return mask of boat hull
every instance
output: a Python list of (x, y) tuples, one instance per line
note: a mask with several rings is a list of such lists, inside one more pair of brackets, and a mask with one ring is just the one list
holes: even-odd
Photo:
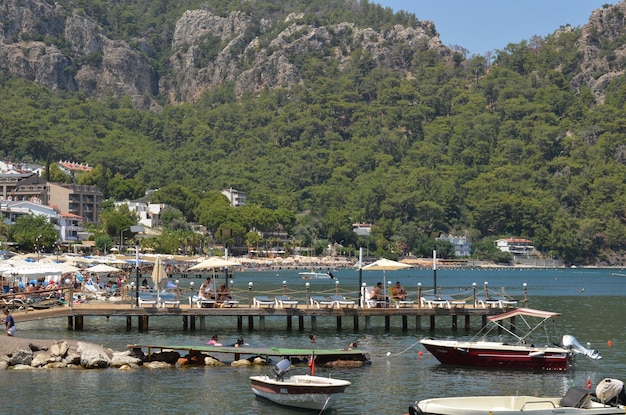
[(314, 376), (302, 375), (297, 375), (279, 380), (266, 376), (254, 376), (250, 377), (252, 390), (256, 395), (267, 399), (278, 404), (289, 406), (321, 411), (330, 408), (343, 393), (350, 382), (343, 380)]
[(449, 365), (488, 368), (497, 368), (542, 371), (565, 371), (573, 355), (570, 351), (557, 347), (538, 347), (519, 345), (507, 345), (503, 343), (491, 342), (465, 342), (423, 339), (420, 343), (443, 364)]
[(561, 397), (513, 396), (480, 396), (473, 397), (436, 398), (424, 400), (410, 406), (409, 413), (413, 415), (512, 415), (517, 413), (521, 415), (579, 415), (583, 414), (594, 415), (610, 415), (625, 414), (624, 406), (608, 406), (595, 402), (585, 407), (576, 407), (560, 406)]

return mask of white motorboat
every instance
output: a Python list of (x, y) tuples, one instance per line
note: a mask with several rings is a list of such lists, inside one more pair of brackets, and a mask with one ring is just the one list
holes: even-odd
[(515, 396), (480, 396), (436, 398), (423, 400), (415, 403), (409, 407), (409, 415), (512, 415), (516, 414), (525, 415), (580, 415), (584, 414), (593, 415), (614, 415), (626, 413), (626, 398), (623, 381), (608, 378), (602, 380), (596, 388), (595, 394), (591, 389), (583, 387), (571, 387), (563, 397)]
[(300, 272), (299, 274), (301, 278), (305, 280), (320, 279), (333, 279), (335, 278), (333, 274), (329, 272), (328, 273), (311, 271), (309, 272)]
[(331, 407), (351, 383), (345, 380), (309, 375), (295, 375), (287, 377), (284, 376), (291, 366), (291, 362), (287, 359), (283, 359), (272, 369), (273, 375), (250, 376), (252, 390), (256, 395), (282, 405), (323, 411)]

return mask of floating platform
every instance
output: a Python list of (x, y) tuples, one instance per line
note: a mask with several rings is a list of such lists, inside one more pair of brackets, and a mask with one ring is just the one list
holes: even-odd
[(328, 363), (340, 361), (351, 362), (360, 362), (364, 365), (371, 363), (368, 351), (358, 350), (330, 349), (313, 349), (269, 348), (222, 346), (213, 346), (167, 345), (142, 345), (135, 344), (127, 346), (130, 350), (147, 349), (150, 356), (154, 348), (160, 351), (186, 351), (190, 354), (197, 352), (210, 354), (214, 353), (229, 354), (233, 355), (234, 360), (239, 360), (242, 356), (253, 357), (260, 357), (269, 362), (273, 358), (288, 358), (294, 362), (303, 361), (307, 361), (314, 354), (316, 364), (324, 365)]

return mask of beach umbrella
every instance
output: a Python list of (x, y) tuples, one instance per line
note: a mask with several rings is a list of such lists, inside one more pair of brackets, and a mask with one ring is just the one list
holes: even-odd
[(374, 271), (379, 270), (383, 270), (383, 287), (385, 298), (388, 296), (386, 291), (387, 287), (386, 282), (386, 271), (392, 271), (409, 268), (413, 267), (409, 264), (404, 263), (391, 260), (384, 258), (382, 258), (372, 263), (362, 267), (363, 270)]
[(117, 268), (104, 264), (99, 264), (94, 266), (90, 267), (85, 270), (86, 272), (97, 273), (119, 273), (121, 270)]
[(154, 287), (157, 293), (157, 304), (161, 303), (160, 302), (160, 290), (159, 286), (160, 282), (167, 279), (167, 274), (165, 268), (163, 267), (161, 257), (157, 256), (155, 260), (153, 270), (151, 275), (154, 285)]
[(242, 265), (238, 262), (232, 261), (224, 259), (217, 257), (211, 257), (203, 261), (198, 264), (191, 267), (187, 270), (203, 270), (221, 268), (225, 268), (233, 266), (237, 266)]

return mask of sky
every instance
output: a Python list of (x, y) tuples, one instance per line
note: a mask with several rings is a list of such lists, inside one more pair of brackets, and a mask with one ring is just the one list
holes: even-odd
[(502, 50), (510, 43), (517, 43), (531, 38), (535, 35), (543, 37), (551, 34), (562, 26), (569, 24), (574, 27), (582, 26), (587, 23), (593, 10), (601, 8), (603, 4), (617, 4), (618, 0), (448, 0), (370, 0), (371, 3), (377, 3), (385, 7), (389, 7), (396, 11), (403, 10), (415, 14), (419, 21), (428, 20), (433, 21), (443, 44), (461, 46), (469, 51), (468, 55), (481, 54), (498, 49)]

